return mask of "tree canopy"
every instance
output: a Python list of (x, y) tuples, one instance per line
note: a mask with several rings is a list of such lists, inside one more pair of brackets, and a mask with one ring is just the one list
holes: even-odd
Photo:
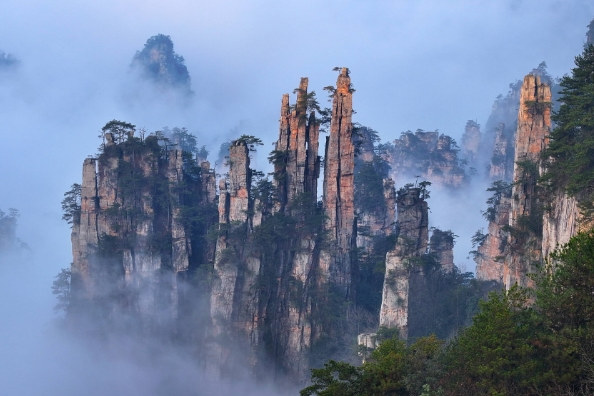
[(562, 88), (560, 101), (561, 105), (558, 112), (553, 115), (556, 126), (550, 136), (550, 143), (548, 149), (544, 153), (545, 158), (550, 159), (544, 180), (548, 181), (550, 185), (563, 187), (572, 196), (584, 191), (591, 195), (594, 185), (594, 45), (588, 45), (583, 53), (575, 58), (575, 67), (570, 75), (562, 77), (560, 84)]

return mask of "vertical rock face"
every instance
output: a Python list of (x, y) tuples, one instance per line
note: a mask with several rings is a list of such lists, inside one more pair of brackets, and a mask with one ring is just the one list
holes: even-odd
[(381, 157), (376, 154), (373, 136), (375, 132), (365, 127), (357, 129), (358, 139), (354, 142), (358, 147), (358, 155), (355, 161), (355, 205), (357, 224), (356, 247), (366, 249), (370, 254), (374, 243), (378, 237), (384, 237), (392, 234), (395, 223), (396, 194), (393, 180), (388, 177), (389, 167)]
[(504, 272), (504, 284), (508, 288), (517, 283), (521, 285), (530, 284), (526, 274), (534, 270), (533, 263), (541, 262), (542, 214), (538, 212), (537, 179), (542, 171), (540, 158), (542, 150), (546, 147), (551, 124), (550, 116), (551, 102), (551, 91), (549, 86), (541, 82), (540, 77), (529, 74), (525, 78), (521, 89), (520, 104), (518, 115), (518, 128), (516, 133), (514, 167), (514, 181), (509, 220), (511, 230), (508, 247), (510, 252), (509, 259), (505, 261)]
[(90, 278), (89, 267), (89, 262), (97, 251), (99, 238), (98, 222), (99, 206), (99, 199), (96, 168), (97, 164), (97, 160), (93, 158), (86, 158), (83, 165), (81, 192), (81, 211), (80, 222), (73, 225), (71, 237), (72, 245), (73, 261), (71, 270), (72, 272), (72, 291), (74, 300), (81, 300), (85, 298), (89, 298), (94, 295), (95, 291)]
[[(238, 140), (232, 142), (229, 151), (229, 172), (227, 180), (220, 180), (219, 215), (219, 223), (220, 235), (217, 241), (214, 268), (215, 277), (212, 287), (210, 305), (214, 336), (219, 337), (229, 336), (233, 330), (244, 330), (251, 325), (246, 322), (239, 324), (239, 315), (241, 310), (249, 307), (242, 307), (241, 302), (242, 292), (244, 288), (240, 278), (244, 276), (246, 271), (244, 249), (238, 242), (247, 237), (250, 203), (250, 192), (251, 176), (249, 150), (245, 141)], [(229, 352), (230, 345), (215, 344), (217, 364), (226, 365), (225, 357)], [(257, 276), (259, 268), (254, 268), (253, 276)], [(254, 313), (254, 309), (248, 312)]]
[(514, 143), (510, 141), (510, 135), (507, 131), (505, 123), (500, 123), (495, 130), (495, 139), (493, 151), (489, 166), (489, 177), (493, 180), (503, 180), (507, 182), (512, 180), (514, 161)]
[[(235, 222), (243, 222), (247, 221), (249, 204), (249, 193), (251, 185), (251, 176), (249, 150), (246, 143), (242, 141), (234, 141), (229, 148), (229, 177), (226, 192), (228, 208), (226, 223)], [(219, 204), (219, 212), (221, 212), (221, 207)]]
[(210, 162), (206, 161), (200, 162), (201, 172), (201, 180), (202, 198), (203, 202), (211, 203), (215, 201), (216, 197), (216, 175), (214, 169), (210, 169)]
[(329, 281), (339, 287), (343, 292), (345, 296), (349, 296), (350, 291), (352, 271), (351, 252), (354, 246), (355, 226), (354, 195), (354, 146), (352, 140), (352, 96), (351, 83), (347, 68), (343, 68), (338, 78), (332, 106), (332, 119), (330, 129), (330, 134), (327, 141), (324, 171), (324, 205), (327, 218), (326, 228), (330, 233), (329, 237), (333, 243), (333, 251), (324, 250), (321, 257), (321, 265), (327, 272)]
[(407, 259), (422, 256), (427, 251), (428, 229), (428, 209), (427, 204), (421, 196), (421, 188), (410, 188), (400, 191), (397, 198), (398, 238), (395, 248), (386, 254), (386, 269), (380, 314), (380, 326), (399, 329), (403, 338), (407, 338), (409, 290), (411, 273), (411, 266)]
[(315, 202), (317, 195), (317, 181), (320, 170), (320, 159), (318, 155), (319, 143), (319, 125), (316, 121), (314, 113), (307, 115), (308, 79), (302, 77), (297, 94), (297, 101), (292, 112), (289, 103), (289, 94), (284, 94), (281, 105), (281, 116), (279, 138), (275, 146), (275, 150), (273, 154), (273, 160), (275, 168), (275, 183), (277, 187), (277, 195), (281, 210), (284, 210), (287, 203), (304, 193), (308, 193)]
[(151, 333), (162, 330), (175, 332), (175, 324), (178, 317), (178, 275), (188, 271), (191, 261), (203, 253), (193, 243), (181, 214), (182, 208), (191, 204), (185, 196), (189, 194), (200, 197), (199, 181), (186, 180), (182, 150), (165, 150), (159, 145), (158, 138), (152, 134), (144, 142), (130, 135), (127, 141), (115, 144), (112, 136), (106, 136), (107, 143), (103, 154), (97, 159), (89, 158), (84, 161), (81, 194), (80, 220), (73, 223), (72, 234), (73, 262), (72, 267), (72, 294), (78, 310), (91, 312), (99, 307), (138, 318), (143, 331)]
[(509, 224), (509, 213), (511, 205), (511, 197), (502, 197), (495, 207), (495, 211), (494, 220), (489, 222), (488, 229), (488, 233), (485, 240), (477, 249), (478, 253), (475, 258), (476, 264), (476, 277), (480, 280), (490, 280), (503, 283), (505, 251), (509, 236), (505, 229)]
[(368, 249), (372, 247), (374, 238), (380, 236), (387, 236), (392, 234), (395, 218), (396, 194), (393, 180), (386, 177), (383, 181), (383, 198), (384, 202), (375, 204), (382, 209), (377, 211), (358, 210), (357, 223), (356, 246), (359, 248), (364, 248)]
[(454, 267), (453, 249), (454, 245), (454, 236), (452, 232), (444, 231), (438, 229), (434, 229), (430, 239), (430, 250), (436, 257), (443, 270), (450, 273)]
[(592, 20), (588, 26), (588, 30), (586, 34), (586, 41), (585, 45), (594, 45), (594, 20)]
[[(311, 210), (316, 210), (317, 180), (319, 176), (320, 158), (317, 154), (319, 127), (313, 114), (307, 117), (307, 78), (302, 78), (295, 107), (291, 110), (288, 94), (282, 99), (279, 138), (271, 155), (274, 166), (274, 183), (277, 201), (271, 213), (262, 213), (258, 200), (252, 194), (249, 149), (243, 140), (233, 141), (229, 149), (229, 175), (227, 180), (220, 181), (219, 220), (222, 232), (217, 241), (214, 271), (215, 275), (211, 295), (211, 314), (214, 338), (219, 340), (213, 346), (215, 364), (228, 369), (239, 366), (257, 373), (266, 370), (268, 360), (275, 364), (274, 372), (279, 375), (288, 375), (297, 381), (304, 381), (309, 367), (308, 354), (314, 335), (311, 298), (317, 283), (315, 275), (318, 266), (317, 239), (315, 233), (299, 231), (300, 226), (289, 235), (282, 235), (263, 242), (264, 238), (277, 227), (292, 227), (292, 222), (312, 215)], [(227, 339), (236, 340), (233, 344), (222, 342)], [(231, 350), (238, 348), (243, 351), (237, 354)], [(273, 355), (266, 355), (265, 351), (274, 351)]]
[(462, 137), (462, 153), (472, 166), (476, 163), (481, 139), (480, 125), (473, 121), (469, 120), (466, 125), (464, 133)]
[(557, 190), (552, 197), (548, 197), (550, 201), (550, 209), (544, 214), (543, 221), (542, 255), (545, 260), (557, 247), (569, 242), (570, 237), (575, 235), (585, 227), (580, 227), (581, 214), (579, 210), (577, 198), (568, 196), (563, 190)]

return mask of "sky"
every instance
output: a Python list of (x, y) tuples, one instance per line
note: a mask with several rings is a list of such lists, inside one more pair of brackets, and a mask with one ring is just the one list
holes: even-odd
[[(550, 75), (557, 76), (570, 72), (574, 57), (581, 52), (588, 23), (594, 18), (594, 3), (590, 0), (521, 0), (473, 1), (319, 0), (289, 1), (247, 0), (171, 0), (162, 3), (133, 0), (74, 1), (70, 0), (1, 0), (0, 5), (0, 49), (22, 61), (17, 71), (0, 74), (0, 209), (16, 208), (21, 211), (18, 234), (32, 248), (32, 258), (18, 278), (35, 280), (26, 299), (34, 310), (14, 322), (44, 325), (51, 315), (51, 279), (71, 261), (70, 228), (61, 218), (60, 202), (72, 183), (80, 182), (83, 159), (97, 152), (99, 129), (111, 119), (125, 120), (150, 131), (166, 126), (188, 127), (212, 152), (210, 159), (214, 162), (220, 143), (243, 134), (258, 135), (265, 143), (254, 166), (265, 170), (264, 158), (277, 136), (281, 97), (298, 86), (300, 77), (309, 77), (310, 90), (316, 90), (322, 103), (325, 97), (322, 87), (336, 83), (335, 66), (349, 66), (354, 87), (354, 120), (377, 130), (384, 141), (394, 140), (405, 130), (438, 130), (460, 140), (467, 119), (484, 125), (496, 96), (507, 92), (509, 84), (521, 78), (542, 61), (546, 61)], [(183, 108), (169, 98), (148, 94), (131, 98), (127, 93), (137, 88), (129, 72), (130, 61), (149, 37), (161, 33), (171, 36), (177, 53), (185, 58), (195, 93), (194, 103)], [(434, 192), (430, 205), (436, 218), (446, 229), (463, 223), (465, 239), (467, 207), (460, 197), (441, 198)], [(481, 218), (477, 208), (485, 206), (482, 190), (471, 196), (474, 218)], [(18, 298), (24, 291), (14, 287), (12, 298)], [(5, 304), (0, 312), (9, 315), (13, 311)], [(8, 274), (0, 262), (0, 277)], [(467, 251), (468, 240), (458, 250)], [(456, 251), (457, 262), (465, 257)]]

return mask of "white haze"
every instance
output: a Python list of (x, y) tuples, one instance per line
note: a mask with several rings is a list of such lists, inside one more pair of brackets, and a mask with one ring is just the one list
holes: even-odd
[[(302, 76), (308, 76), (322, 103), (326, 99), (321, 87), (335, 83), (334, 66), (349, 66), (357, 92), (354, 97), (355, 121), (378, 130), (384, 141), (392, 141), (404, 130), (437, 129), (459, 140), (467, 119), (476, 120), (484, 126), (495, 96), (506, 93), (508, 85), (545, 60), (553, 77), (568, 73), (584, 41), (585, 27), (594, 16), (592, 0), (488, 1), (305, 0), (300, 2), (231, 0), (150, 2), (135, 0), (88, 2), (29, 0), (3, 0), (0, 5), (0, 49), (22, 60), (16, 73), (0, 73), (0, 209), (17, 208), (21, 211), (18, 234), (33, 249), (33, 258), (24, 263), (0, 258), (0, 381), (2, 393), (23, 395), (126, 394), (159, 394), (160, 380), (179, 383), (180, 394), (193, 394), (189, 389), (199, 389), (205, 394), (221, 394), (182, 356), (171, 351), (169, 369), (157, 376), (154, 368), (137, 366), (122, 358), (109, 361), (100, 352), (90, 356), (87, 350), (53, 333), (51, 282), (54, 275), (71, 263), (69, 228), (60, 218), (62, 193), (81, 178), (82, 159), (96, 152), (98, 130), (110, 119), (121, 119), (152, 131), (165, 126), (185, 126), (211, 150), (210, 160), (214, 162), (221, 142), (246, 132), (266, 141), (254, 166), (266, 170), (265, 156), (276, 138), (281, 95), (294, 89)], [(130, 60), (150, 36), (160, 33), (172, 36), (176, 52), (185, 57), (196, 95), (193, 105), (181, 107), (171, 100), (146, 92), (139, 100), (127, 101), (130, 90), (143, 91), (127, 72)], [(469, 238), (476, 229), (486, 226), (480, 215), (486, 197), (483, 184), (468, 196), (448, 196), (435, 189), (430, 200), (431, 225), (452, 230), (459, 236), (455, 261), (471, 271), (475, 265), (465, 258), (470, 247)]]

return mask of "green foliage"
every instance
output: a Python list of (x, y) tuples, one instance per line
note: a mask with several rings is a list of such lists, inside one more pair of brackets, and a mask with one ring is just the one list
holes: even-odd
[(66, 315), (68, 314), (71, 302), (71, 269), (61, 269), (59, 273), (55, 277), (55, 279), (52, 284), (52, 294), (57, 298), (57, 303), (54, 307), (55, 313), (62, 312)]
[[(356, 303), (358, 307), (371, 313), (376, 316), (379, 311), (381, 304), (383, 282), (384, 284), (386, 254), (395, 247), (397, 235), (382, 236), (373, 237), (372, 249), (361, 249), (357, 250), (358, 279), (356, 283)], [(358, 229), (358, 233), (363, 230)]]
[(409, 329), (408, 334), (410, 339), (436, 334), (440, 339), (446, 339), (454, 335), (461, 329), (470, 324), (473, 316), (478, 311), (478, 304), (481, 299), (486, 297), (487, 293), (496, 286), (495, 282), (477, 280), (471, 272), (462, 272), (455, 266), (451, 272), (443, 271), (436, 258), (432, 253), (418, 258), (412, 265), (423, 269), (423, 275), (413, 276), (410, 282), (409, 315)]
[(110, 133), (114, 138), (114, 143), (121, 143), (128, 139), (128, 138), (132, 136), (135, 130), (135, 125), (122, 121), (116, 120), (114, 119), (106, 124), (102, 129), (103, 135)]
[[(308, 92), (310, 93), (305, 92), (301, 92), (300, 103), (298, 103), (294, 106), (291, 106), (294, 108), (295, 106), (300, 107), (304, 107), (305, 113), (301, 117), (306, 117), (308, 113), (315, 111), (320, 111), (319, 101), (317, 100), (315, 91)], [(293, 91), (294, 94), (300, 92), (299, 88), (295, 88)]]
[(241, 142), (245, 143), (248, 147), (250, 152), (255, 152), (256, 150), (256, 146), (260, 146), (264, 144), (263, 143), (260, 139), (256, 137), (251, 135), (247, 135), (243, 134), (239, 138), (234, 141), (237, 142)]
[(64, 194), (64, 198), (61, 203), (62, 207), (63, 213), (62, 219), (66, 221), (69, 224), (80, 224), (81, 204), (81, 185), (76, 183), (71, 186), (71, 189)]
[(483, 303), (471, 326), (462, 332), (445, 350), (441, 358), (442, 374), (439, 383), (447, 395), (460, 395), (460, 388), (473, 395), (493, 395), (592, 394), (592, 385), (594, 342), (594, 232), (590, 231), (573, 237), (570, 242), (554, 252), (546, 269), (533, 276), (535, 284), (534, 290), (524, 290), (515, 286), (507, 292), (491, 295), (489, 300)]
[(549, 159), (544, 180), (550, 186), (564, 188), (567, 193), (573, 196), (579, 194), (591, 196), (594, 186), (594, 106), (591, 105), (594, 101), (594, 45), (589, 45), (584, 49), (583, 53), (575, 58), (575, 67), (570, 75), (564, 76), (560, 82), (561, 89), (560, 109), (553, 116), (556, 126), (550, 136), (549, 146), (543, 153), (545, 159)]
[(432, 248), (435, 248), (442, 244), (454, 246), (455, 244), (455, 240), (458, 236), (452, 230), (448, 230), (444, 231), (434, 227), (431, 227), (432, 233), (430, 241)]
[[(523, 239), (532, 234), (538, 237), (542, 237), (543, 217), (543, 212), (544, 208), (541, 200), (542, 188), (538, 183), (539, 173), (538, 165), (535, 162), (528, 160), (517, 162), (517, 174), (519, 177), (515, 184), (520, 186), (522, 191), (530, 198), (527, 213), (518, 216), (517, 221), (517, 227), (510, 231), (515, 232), (514, 236)], [(516, 195), (513, 199), (518, 199)]]
[(354, 179), (355, 189), (355, 205), (358, 210), (365, 212), (378, 214), (385, 212), (386, 208), (384, 193), (384, 188), (383, 179), (388, 176), (386, 168), (390, 169), (385, 160), (378, 156), (374, 156), (373, 160), (369, 162), (363, 161), (357, 161), (356, 166)]
[(552, 103), (550, 102), (527, 101), (526, 102), (525, 100), (524, 104), (529, 111), (534, 115), (542, 115), (545, 111), (545, 110), (553, 108), (552, 107)]
[[(472, 247), (477, 249), (483, 245), (486, 240), (489, 234), (485, 234), (482, 228), (478, 230), (477, 230), (473, 236), (471, 238)], [(468, 253), (474, 257), (472, 258), (476, 260), (479, 254), (478, 250), (473, 250)]]
[(503, 180), (499, 180), (492, 183), (491, 187), (490, 187), (485, 191), (493, 192), (493, 194), (486, 202), (488, 206), (486, 210), (482, 212), (483, 217), (490, 222), (494, 222), (496, 217), (497, 211), (497, 207), (500, 203), (502, 197), (508, 198), (511, 197), (512, 185), (511, 183), (504, 182)]
[(315, 395), (322, 396), (357, 396), (366, 394), (363, 386), (361, 369), (346, 363), (331, 360), (324, 364), (324, 368), (320, 369), (312, 369), (312, 385), (300, 391), (300, 396), (311, 396)]
[[(188, 131), (186, 128), (181, 128), (175, 127), (170, 131), (171, 140), (178, 144), (180, 149), (186, 152), (194, 155), (199, 154), (205, 158), (208, 156), (208, 152), (204, 146), (198, 148), (198, 141), (196, 136)], [(164, 134), (168, 134), (167, 132)], [(165, 133), (165, 127), (164, 130)]]
[(358, 367), (343, 362), (329, 361), (321, 369), (312, 369), (312, 385), (300, 391), (301, 396), (341, 396), (345, 395), (368, 396), (399, 395), (417, 395), (427, 388), (426, 380), (434, 376), (434, 361), (440, 350), (442, 342), (434, 336), (429, 336), (418, 340), (409, 347), (396, 337), (384, 340), (363, 365)]
[(481, 303), (481, 308), (478, 314), (474, 317), (472, 326), (463, 331), (457, 339), (448, 346), (443, 358), (444, 372), (442, 385), (448, 394), (459, 394), (457, 389), (464, 388), (468, 394), (481, 395), (505, 395), (532, 394), (531, 389), (548, 371), (540, 365), (539, 356), (541, 347), (536, 340), (534, 329), (538, 324), (533, 309), (528, 306), (528, 297), (526, 292), (515, 287), (508, 292), (501, 294), (492, 293), (489, 300)]

